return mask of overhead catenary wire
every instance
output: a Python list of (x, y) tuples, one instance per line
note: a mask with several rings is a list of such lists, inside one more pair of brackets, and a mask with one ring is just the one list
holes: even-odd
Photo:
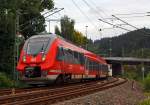
[(48, 14), (50, 15), (43, 17), (46, 18), (58, 12), (63, 10), (65, 8), (60, 8), (60, 9), (56, 11), (51, 14)]
[[(100, 11), (97, 11), (100, 9), (96, 7), (96, 8), (91, 5), (91, 3), (89, 3), (85, 0), (82, 1), (90, 8), (90, 9), (95, 11), (97, 15), (97, 18), (101, 17), (104, 21), (106, 19), (101, 15)], [(92, 0), (91, 1), (94, 5), (94, 1), (93, 3)], [(106, 15), (104, 12), (103, 13)], [(101, 9), (101, 11), (102, 11), (102, 10)], [(99, 29), (98, 30), (99, 32)]]
[(128, 25), (138, 30), (140, 29), (130, 24), (119, 18), (114, 15), (111, 15), (118, 20), (119, 20)]
[(133, 25), (132, 25), (125, 21), (121, 19), (114, 15), (112, 15), (113, 17), (128, 25), (136, 29), (145, 34), (149, 34), (144, 36), (150, 36), (150, 33), (148, 33), (145, 31), (140, 30), (140, 29)]
[[(141, 15), (137, 16), (132, 16), (126, 17), (128, 16), (124, 17), (118, 17), (121, 18), (128, 18), (126, 19), (131, 18), (140, 18), (145, 17), (150, 15), (146, 15), (140, 16)], [(115, 20), (115, 18), (103, 18), (106, 19)]]
[(92, 3), (90, 4), (93, 4), (97, 10), (101, 11), (105, 16), (109, 16), (108, 15), (102, 8), (96, 6), (96, 3), (92, 0), (88, 1)]
[(99, 29), (97, 27), (91, 20), (82, 10), (77, 4), (74, 0), (72, 0), (72, 1), (75, 6), (80, 12), (83, 16), (84, 14), (84, 18), (85, 16), (89, 22), (96, 28), (94, 29)]
[(117, 15), (138, 15), (143, 14), (150, 13), (150, 12), (146, 12), (144, 13), (132, 13), (120, 14), (114, 14)]
[[(38, 19), (40, 16), (33, 18), (30, 20), (18, 26), (21, 27), (31, 22), (31, 20)], [(45, 15), (59, 8), (54, 8), (50, 10), (40, 15)]]
[(97, 19), (103, 22), (113, 26), (127, 31), (133, 31), (128, 29), (127, 29), (113, 24), (108, 22), (101, 19)]
[(50, 10), (45, 12), (45, 13), (42, 14), (41, 12), (41, 15), (45, 15), (53, 11), (58, 9), (59, 8), (54, 8)]
[(98, 12), (100, 11), (98, 11), (90, 5), (87, 1), (83, 0), (84, 3), (91, 9), (97, 12), (98, 13), (98, 17), (99, 16), (103, 19), (104, 19), (103, 16)]
[[(45, 17), (43, 18), (47, 18), (52, 15), (64, 9), (65, 8), (58, 8), (60, 9), (52, 13)], [(22, 26), (31, 22), (32, 20), (37, 19), (41, 16), (37, 17), (36, 17), (28, 21), (23, 24), (22, 25)], [(26, 26), (21, 30), (19, 31), (22, 31), (29, 27), (30, 26)], [(49, 12), (44, 13), (47, 14)], [(50, 10), (49, 13), (51, 12)]]

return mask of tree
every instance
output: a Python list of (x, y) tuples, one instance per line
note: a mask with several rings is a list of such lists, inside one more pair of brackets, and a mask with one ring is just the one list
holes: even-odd
[(55, 34), (60, 35), (61, 35), (61, 33), (58, 27), (59, 26), (55, 26)]
[(75, 24), (74, 20), (73, 20), (69, 18), (67, 17), (69, 16), (65, 16), (61, 18), (61, 33), (62, 37), (63, 37), (71, 41), (73, 40), (74, 30), (74, 24)]
[(82, 45), (86, 45), (87, 41), (87, 38), (80, 32), (76, 30), (74, 32), (74, 42), (77, 43), (77, 44), (82, 46), (84, 47), (86, 47)]
[(38, 33), (45, 31), (45, 20), (43, 16), (41, 14), (42, 11), (44, 11), (44, 9), (52, 9), (54, 5), (52, 0), (24, 0), (20, 3), (22, 4), (18, 6), (21, 6), (19, 7), (20, 15), (19, 13), (20, 19), (20, 31), (25, 37), (26, 38)]
[[(99, 50), (99, 54), (101, 53), (109, 55), (110, 47), (112, 50), (112, 56), (123, 56), (140, 57), (146, 57), (144, 58), (150, 57), (149, 51), (150, 53), (150, 46), (149, 41), (150, 43), (150, 37), (146, 37), (146, 34), (142, 32), (145, 31), (146, 33), (150, 33), (150, 29), (141, 28), (143, 29), (136, 30), (129, 32), (126, 33), (122, 35), (113, 37), (111, 38), (104, 38), (100, 40), (98, 40), (94, 42), (94, 46), (97, 46), (98, 49), (96, 50)], [(111, 39), (111, 43), (110, 41)]]
[(5, 72), (10, 74), (12, 73), (11, 71), (13, 70), (13, 66), (14, 62), (12, 54), (13, 56), (14, 54), (13, 55), (14, 51), (14, 42), (15, 26), (15, 15), (12, 13), (10, 13), (8, 14), (2, 11), (1, 10), (0, 21), (1, 21), (0, 26), (0, 53), (1, 57), (0, 62), (0, 70), (1, 70), (0, 72)]
[(55, 33), (61, 36), (66, 39), (71, 41), (77, 44), (78, 45), (79, 45), (83, 47), (85, 47), (85, 45), (87, 42), (88, 41), (86, 37), (80, 32), (74, 29), (75, 21), (74, 20), (69, 18), (68, 16), (65, 16), (61, 18), (61, 24), (60, 22), (61, 26), (61, 29), (58, 28), (58, 26), (55, 26)]
[(53, 8), (54, 4), (53, 5), (53, 0), (0, 0), (0, 53), (1, 57), (0, 62), (0, 72), (5, 72), (8, 74), (12, 74), (12, 72), (14, 65), (14, 51), (15, 37), (16, 29), (17, 17), (19, 17), (19, 26), (20, 26), (18, 31), (20, 31), (27, 39), (27, 36), (31, 36), (34, 34), (36, 34), (45, 30), (45, 24), (44, 26), (45, 21), (44, 17), (41, 14), (41, 12), (45, 9), (49, 9)]

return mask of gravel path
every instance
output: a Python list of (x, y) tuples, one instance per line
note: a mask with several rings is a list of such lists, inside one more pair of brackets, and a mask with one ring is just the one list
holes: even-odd
[(139, 101), (143, 100), (145, 98), (143, 93), (142, 88), (138, 83), (134, 82), (134, 88), (132, 88), (132, 82), (130, 81), (124, 84), (107, 90), (99, 92), (89, 95), (82, 97), (77, 98), (59, 103), (55, 104), (52, 105), (138, 105)]

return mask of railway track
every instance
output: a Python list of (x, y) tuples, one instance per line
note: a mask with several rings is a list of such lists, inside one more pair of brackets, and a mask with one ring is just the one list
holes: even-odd
[(100, 82), (102, 81), (96, 81), (80, 84), (73, 85), (69, 86), (65, 86), (60, 88), (50, 89), (40, 90), (23, 93), (20, 93), (12, 95), (8, 95), (2, 96), (0, 98), (0, 104), (3, 105), (5, 104), (10, 105), (44, 105), (51, 104), (60, 101), (62, 101), (76, 97), (88, 94), (90, 94), (97, 91), (102, 91), (102, 90), (117, 86), (126, 82), (127, 80), (118, 78), (120, 79), (113, 79), (106, 81)]
[[(59, 87), (70, 86), (76, 84), (82, 84), (82, 82), (78, 81), (71, 81), (73, 82), (65, 83), (59, 86), (55, 85), (47, 86), (49, 87), (44, 86), (34, 87), (20, 88), (5, 89), (0, 89), (0, 96), (7, 95), (15, 94), (29, 92), (38, 91), (36, 90), (40, 91), (39, 90), (51, 89)], [(90, 81), (86, 81), (84, 82), (88, 82)]]
[(20, 88), (14, 89), (16, 88), (8, 89), (0, 89), (0, 96), (7, 95), (15, 94), (25, 92), (29, 92), (39, 90), (43, 90), (48, 88), (44, 87), (40, 87), (38, 88)]

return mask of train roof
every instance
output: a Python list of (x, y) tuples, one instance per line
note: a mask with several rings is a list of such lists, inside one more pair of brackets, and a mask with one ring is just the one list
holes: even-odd
[(67, 49), (72, 49), (70, 50), (81, 52), (79, 53), (84, 53), (84, 55), (91, 59), (102, 62), (105, 62), (105, 60), (101, 57), (91, 52), (86, 50), (81, 47), (76, 45), (71, 42), (68, 41), (60, 36), (59, 36), (55, 34), (42, 34), (38, 35), (35, 35), (30, 37), (29, 39), (38, 38), (44, 37), (48, 37), (52, 39), (50, 40), (54, 40), (58, 38), (58, 40), (57, 40), (61, 46), (62, 46)]
[(29, 38), (30, 39), (43, 37), (48, 37), (53, 39), (57, 38), (57, 35), (55, 34), (41, 34), (37, 35), (34, 35)]

